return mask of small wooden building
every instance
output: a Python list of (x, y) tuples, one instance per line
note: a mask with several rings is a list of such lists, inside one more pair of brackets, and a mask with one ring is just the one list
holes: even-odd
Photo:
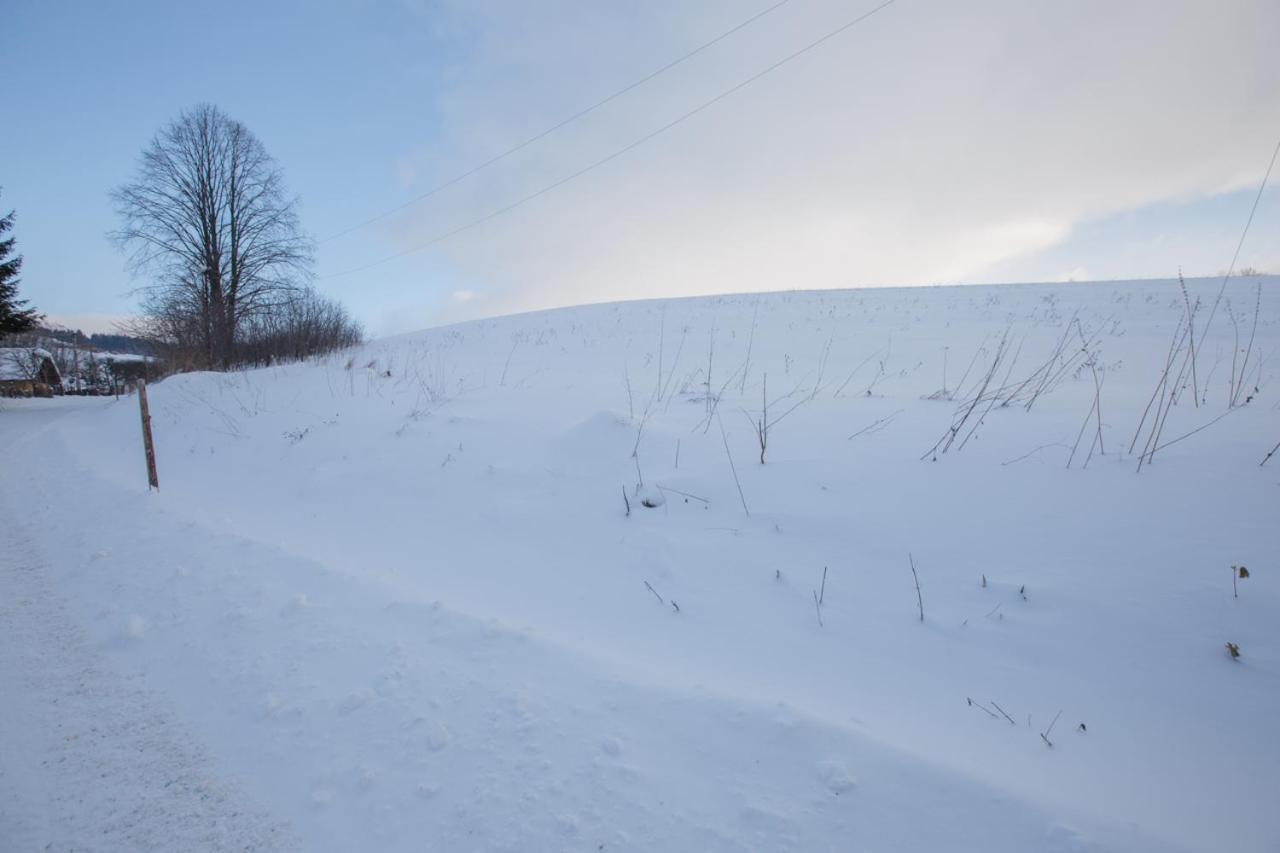
[(62, 392), (62, 378), (52, 356), (48, 351), (41, 348), (15, 348), (0, 348), (0, 396), (17, 397), (51, 397)]

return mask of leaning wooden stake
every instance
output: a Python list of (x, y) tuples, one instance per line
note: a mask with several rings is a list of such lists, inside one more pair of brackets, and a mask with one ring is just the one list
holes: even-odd
[(138, 390), (143, 438), (149, 485), (149, 489), (158, 490), (158, 478), (151, 427), (151, 421), (146, 392), (146, 384), (145, 379), (138, 379)]

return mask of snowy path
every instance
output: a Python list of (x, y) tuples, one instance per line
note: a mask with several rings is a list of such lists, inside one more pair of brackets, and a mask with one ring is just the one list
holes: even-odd
[[(50, 583), (42, 557), (23, 530), (14, 506), (13, 482), (6, 480), (0, 493), (0, 639), (0, 811), (0, 849), (7, 851), (234, 851), (295, 849), (286, 831), (240, 791), (220, 779), (203, 748), (163, 699), (146, 690), (138, 678), (117, 673), (91, 645), (72, 610)], [(4, 414), (10, 425), (0, 444), (12, 445), (12, 412)]]

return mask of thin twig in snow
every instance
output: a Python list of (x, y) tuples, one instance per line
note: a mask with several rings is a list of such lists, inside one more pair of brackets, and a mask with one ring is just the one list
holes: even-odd
[(750, 513), (745, 498), (736, 470), (728, 444), (726, 435), (722, 421), (717, 414), (716, 419), (721, 433), (724, 446), (734, 480), (745, 514), (750, 517)]
[(966, 697), (966, 701), (970, 707), (976, 707), (988, 714), (988, 715), (994, 719), (998, 719), (998, 715), (980, 703), (973, 700), (969, 697)]
[(670, 492), (692, 499), (699, 501), (705, 504), (709, 504), (709, 500), (702, 497), (658, 484), (656, 487), (661, 491), (666, 492)]
[(885, 427), (899, 414), (905, 410), (899, 409), (890, 415), (876, 420), (867, 426), (856, 432), (848, 436), (847, 440), (866, 434), (877, 432)]
[(916, 569), (912, 555), (909, 553), (909, 560), (912, 572), (918, 599), (919, 615), (920, 621), (924, 623), (924, 614), (921, 589)]
[(996, 702), (992, 701), (991, 703), (1011, 724), (1016, 726), (1016, 723)]
[(1061, 715), (1062, 711), (1061, 708), (1055, 716), (1046, 730), (1040, 734), (1041, 737), (1047, 745), (1051, 748), (1053, 747), (1053, 743), (1048, 737), (1057, 721)]
[(1259, 467), (1263, 466), (1269, 461), (1271, 457), (1277, 453), (1280, 449), (1280, 442), (1278, 442), (1276, 446), (1271, 449), (1266, 455), (1260, 463)]

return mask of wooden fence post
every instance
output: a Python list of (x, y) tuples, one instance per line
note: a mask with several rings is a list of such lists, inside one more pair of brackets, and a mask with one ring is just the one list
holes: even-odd
[(158, 489), (158, 478), (151, 427), (149, 409), (146, 392), (146, 379), (138, 379), (138, 389), (143, 437), (149, 485), (149, 489)]

